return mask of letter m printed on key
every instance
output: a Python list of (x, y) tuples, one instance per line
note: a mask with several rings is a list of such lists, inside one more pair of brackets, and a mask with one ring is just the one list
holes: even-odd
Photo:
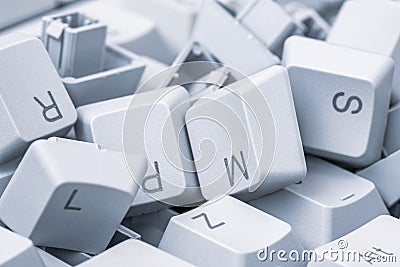
[(239, 169), (241, 173), (245, 178), (247, 180), (249, 180), (249, 177), (247, 167), (244, 158), (243, 151), (240, 151), (241, 163), (238, 160), (235, 156), (236, 155), (232, 155), (231, 160), (231, 167), (229, 166), (228, 159), (224, 157), (224, 161), (226, 170), (230, 184), (231, 188), (232, 187), (234, 186), (235, 170), (235, 165)]

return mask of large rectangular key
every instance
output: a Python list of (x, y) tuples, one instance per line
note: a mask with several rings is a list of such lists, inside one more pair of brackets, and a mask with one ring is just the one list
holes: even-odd
[(326, 43), (322, 41), (297, 36), (288, 38), (285, 44), (282, 62), (288, 69), (302, 139), (306, 152), (354, 167), (361, 167), (366, 166), (378, 160), (381, 154), (386, 124), (394, 66), (390, 57)]
[(384, 214), (389, 214), (374, 184), (332, 164), (317, 158), (311, 157), (307, 157), (308, 172), (306, 178), (300, 183), (295, 184), (275, 193), (253, 201), (250, 204), (290, 224), (298, 236), (306, 249), (313, 249), (323, 244), (331, 241), (354, 230), (377, 216)]
[(134, 182), (134, 178), (140, 181), (144, 174), (147, 166), (144, 158), (136, 157), (136, 168), (128, 170), (122, 153), (111, 151), (101, 150), (97, 145), (88, 143), (57, 138), (51, 138), (47, 140), (40, 140), (33, 143), (29, 148), (0, 200), (0, 220), (6, 224), (12, 230), (32, 240), (35, 245), (61, 248), (90, 253), (98, 253), (106, 248), (114, 233), (127, 212), (138, 189), (138, 185)]
[(195, 164), (203, 196), (208, 199), (224, 193), (235, 194), (243, 199), (257, 198), (258, 196), (270, 193), (303, 179), (306, 173), (306, 166), (287, 72), (282, 66), (274, 66), (256, 74), (200, 98), (186, 113), (186, 123)]
[(61, 135), (66, 134), (71, 126), (75, 123), (77, 116), (75, 109), (49, 56), (42, 43), (39, 39), (20, 34), (12, 34), (0, 38), (0, 95), (2, 100), (0, 104), (0, 127), (2, 131), (2, 137), (0, 141), (0, 163), (8, 161), (21, 155), (32, 141), (52, 135)]

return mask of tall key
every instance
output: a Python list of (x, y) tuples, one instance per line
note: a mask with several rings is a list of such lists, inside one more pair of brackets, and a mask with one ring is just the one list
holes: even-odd
[(354, 167), (360, 167), (368, 165), (376, 161), (380, 158), (385, 131), (393, 71), (393, 62), (390, 58), (385, 56), (330, 44), (321, 41), (300, 37), (290, 37), (285, 44), (283, 59), (283, 65), (288, 68), (302, 139), (306, 152)]
[(186, 113), (186, 123), (195, 164), (203, 196), (208, 199), (227, 193), (234, 194), (243, 199), (253, 199), (265, 194), (273, 192), (303, 179), (306, 173), (306, 168), (288, 76), (284, 67), (274, 66), (256, 74), (200, 98)]
[(306, 262), (294, 262), (289, 260), (286, 253), (286, 261), (271, 256), (269, 252), (283, 250), (287, 252), (294, 250), (301, 254), (303, 249), (293, 232), (290, 225), (270, 215), (260, 211), (230, 196), (226, 196), (218, 200), (213, 200), (184, 214), (172, 217), (168, 225), (165, 233), (158, 248), (198, 266), (305, 266)]
[(374, 184), (332, 164), (317, 158), (311, 157), (307, 157), (308, 174), (302, 183), (295, 184), (275, 193), (256, 200), (249, 204), (264, 211), (290, 224), (300, 239), (306, 249), (313, 249), (323, 244), (331, 241), (354, 230), (377, 216), (384, 214), (389, 214)]
[(393, 83), (392, 100), (392, 104), (400, 102), (400, 29), (398, 26), (400, 23), (400, 2), (387, 0), (380, 1), (346, 1), (342, 7), (328, 36), (327, 42), (331, 43), (380, 54), (392, 57), (396, 65)]
[(66, 134), (71, 126), (75, 123), (77, 116), (75, 109), (43, 45), (39, 39), (19, 34), (12, 34), (0, 38), (0, 64), (1, 68), (0, 77), (0, 95), (2, 100), (0, 106), (0, 127), (2, 131), (2, 137), (0, 141), (0, 164), (22, 155), (30, 143), (34, 140), (52, 135), (61, 135)]
[(32, 240), (35, 245), (54, 247), (86, 252), (95, 254), (105, 249), (130, 206), (138, 188), (134, 180), (142, 178), (146, 170), (146, 163), (144, 159), (136, 157), (136, 169), (131, 169), (132, 177), (125, 164), (123, 154), (99, 149), (98, 145), (64, 139), (52, 138), (48, 140), (39, 140), (31, 145), (17, 169), (12, 179), (0, 200), (0, 218), (10, 229)]

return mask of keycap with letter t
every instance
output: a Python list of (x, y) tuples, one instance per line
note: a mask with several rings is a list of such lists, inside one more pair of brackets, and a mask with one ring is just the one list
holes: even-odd
[(53, 247), (85, 252), (95, 254), (105, 249), (130, 206), (138, 189), (134, 179), (140, 180), (146, 172), (147, 164), (144, 158), (137, 157), (136, 169), (127, 169), (123, 154), (118, 152), (102, 150), (94, 144), (58, 138), (51, 138), (47, 140), (38, 140), (30, 146), (0, 200), (0, 220), (15, 232), (32, 240), (35, 245)]
[(330, 44), (320, 41), (302, 37), (291, 37), (285, 43), (283, 58), (283, 64), (288, 70), (303, 143), (306, 152), (354, 167), (360, 167), (368, 165), (378, 160), (381, 155), (389, 105), (394, 65), (392, 59), (385, 56)]
[(397, 26), (400, 24), (400, 1), (380, 0), (382, 1), (346, 1), (339, 12), (326, 41), (331, 43), (380, 54), (392, 57), (396, 65), (393, 83), (392, 100), (392, 104), (400, 102), (400, 27)]
[(274, 66), (269, 68), (198, 99), (186, 113), (186, 125), (188, 132), (194, 160), (203, 196), (208, 200), (216, 196), (227, 193), (234, 194), (241, 199), (254, 199), (282, 188), (303, 179), (306, 173), (306, 167), (287, 71), (281, 66)]
[(288, 259), (280, 261), (275, 257), (271, 257), (269, 252), (282, 250), (289, 251), (294, 250), (301, 254), (303, 250), (302, 246), (297, 240), (290, 225), (266, 213), (260, 211), (230, 196), (224, 196), (206, 203), (199, 207), (183, 214), (172, 217), (162, 238), (159, 248), (197, 266), (232, 266), (236, 267), (243, 266), (295, 266), (299, 267), (305, 266), (306, 262), (293, 262)]
[(20, 34), (11, 34), (0, 38), (0, 96), (2, 100), (0, 106), (0, 127), (2, 131), (2, 137), (0, 141), (0, 164), (22, 155), (31, 141), (52, 135), (61, 135), (66, 134), (71, 126), (75, 123), (77, 116), (75, 109), (50, 59), (45, 48), (39, 39)]

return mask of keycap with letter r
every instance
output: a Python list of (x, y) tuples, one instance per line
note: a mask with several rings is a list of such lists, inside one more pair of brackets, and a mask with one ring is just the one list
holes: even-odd
[(122, 153), (100, 149), (97, 145), (83, 142), (53, 137), (47, 140), (39, 140), (34, 142), (27, 151), (0, 200), (0, 220), (15, 232), (32, 240), (35, 245), (40, 246), (59, 248), (96, 254), (105, 249), (110, 241), (129, 208), (138, 190), (138, 186), (133, 179), (141, 180), (146, 172), (147, 164), (144, 158), (137, 156), (136, 161), (136, 168), (128, 170)]
[(393, 60), (386, 56), (331, 44), (320, 41), (302, 37), (291, 37), (285, 43), (282, 63), (288, 70), (303, 143), (306, 152), (353, 167), (361, 167), (366, 166), (380, 159), (386, 125), (394, 67)]
[[(266, 213), (260, 211), (230, 196), (225, 196), (210, 201), (197, 208), (183, 214), (172, 217), (162, 238), (159, 248), (173, 255), (197, 266), (232, 266), (236, 267), (243, 266), (295, 266), (299, 267), (305, 266), (306, 262), (280, 261), (275, 257), (271, 258), (269, 251), (276, 251), (283, 250), (288, 252), (294, 250), (301, 254), (303, 250), (302, 246), (297, 240), (290, 225)], [(264, 253), (268, 254), (267, 258)]]
[(0, 108), (0, 127), (2, 131), (2, 137), (0, 141), (0, 164), (22, 155), (30, 143), (35, 140), (52, 135), (65, 135), (77, 119), (77, 113), (54, 66), (49, 57), (45, 48), (39, 39), (20, 34), (11, 34), (0, 38), (0, 95), (1, 99)]

